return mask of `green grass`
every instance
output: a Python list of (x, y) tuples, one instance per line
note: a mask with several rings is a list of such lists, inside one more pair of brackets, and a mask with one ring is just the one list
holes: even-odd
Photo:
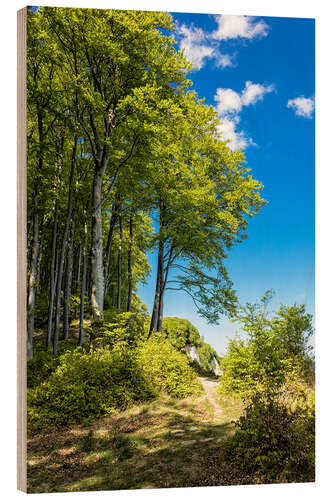
[(165, 396), (149, 404), (139, 405), (100, 420), (89, 426), (75, 426), (66, 431), (50, 429), (28, 441), (28, 489), (29, 493), (149, 488), (180, 487), (205, 485), (206, 477), (203, 476), (203, 464), (208, 463), (210, 455), (217, 455), (222, 442), (233, 432), (234, 428), (229, 410), (214, 415), (214, 405), (204, 396), (179, 400)]

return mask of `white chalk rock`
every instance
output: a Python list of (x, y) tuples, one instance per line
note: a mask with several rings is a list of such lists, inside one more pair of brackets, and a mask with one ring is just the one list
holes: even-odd
[(188, 344), (185, 346), (185, 351), (188, 357), (193, 361), (196, 361), (200, 366), (200, 359), (198, 351), (196, 347)]
[(213, 373), (217, 376), (221, 376), (222, 374), (222, 372), (220, 367), (214, 355), (209, 362), (209, 364)]

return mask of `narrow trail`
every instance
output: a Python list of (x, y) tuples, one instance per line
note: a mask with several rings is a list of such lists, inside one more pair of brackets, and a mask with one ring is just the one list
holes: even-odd
[(204, 389), (203, 394), (179, 400), (165, 395), (153, 401), (136, 405), (123, 411), (112, 414), (89, 425), (74, 426), (68, 429), (51, 430), (28, 441), (29, 492), (84, 491), (174, 487), (219, 485), (219, 464), (218, 459), (223, 442), (234, 430), (233, 421), (241, 414), (241, 408), (219, 397), (216, 391), (219, 381), (208, 377), (199, 377)]
[(218, 382), (217, 380), (213, 380), (207, 377), (199, 377), (199, 379), (203, 386), (205, 392), (205, 396), (206, 398), (211, 404), (213, 408), (214, 412), (214, 417), (219, 417), (223, 413), (220, 405), (217, 400), (217, 397), (216, 390), (218, 386)]

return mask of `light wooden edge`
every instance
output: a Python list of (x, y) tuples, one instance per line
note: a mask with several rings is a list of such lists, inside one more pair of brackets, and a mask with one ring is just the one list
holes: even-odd
[(27, 150), (26, 97), (26, 59), (27, 7), (17, 11), (17, 489), (27, 492), (27, 416), (26, 400), (27, 384), (26, 365), (27, 361), (26, 348), (27, 329), (26, 314), (26, 274), (27, 270), (26, 261), (26, 252), (27, 242), (26, 223), (27, 211), (26, 207), (27, 199), (27, 182), (26, 178)]

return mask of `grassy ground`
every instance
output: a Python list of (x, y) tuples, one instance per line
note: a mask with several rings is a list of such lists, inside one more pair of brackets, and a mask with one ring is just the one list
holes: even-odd
[(218, 381), (201, 378), (205, 391), (204, 395), (197, 399), (192, 398), (177, 400), (165, 397), (148, 404), (135, 406), (126, 411), (116, 413), (87, 427), (77, 426), (65, 431), (50, 429), (46, 432), (29, 440), (28, 445), (28, 489), (29, 493), (47, 492), (128, 489), (196, 486), (212, 484), (220, 484), (218, 456), (223, 442), (234, 430), (233, 420), (238, 418), (243, 409), (237, 402), (230, 400), (218, 400), (215, 390)]

